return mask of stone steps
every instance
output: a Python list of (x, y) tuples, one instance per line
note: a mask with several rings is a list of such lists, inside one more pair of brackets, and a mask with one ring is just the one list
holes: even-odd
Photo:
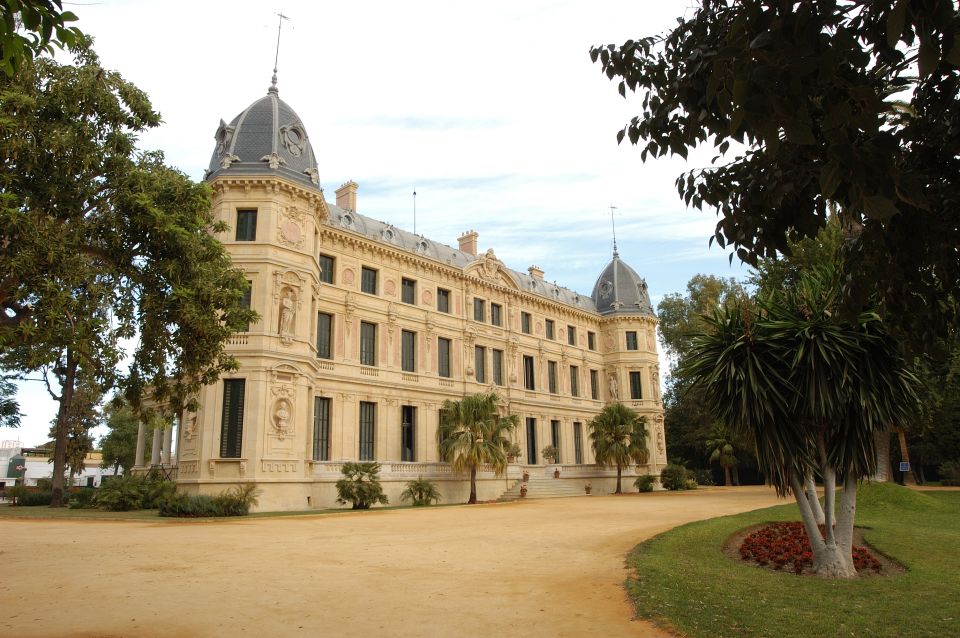
[[(560, 479), (555, 479), (551, 476), (531, 474), (527, 484), (528, 490), (526, 499), (560, 498), (568, 497), (585, 496), (584, 485), (588, 480)], [(512, 487), (501, 495), (498, 501), (504, 502), (513, 501), (521, 499), (520, 492), (522, 480), (518, 480)]]

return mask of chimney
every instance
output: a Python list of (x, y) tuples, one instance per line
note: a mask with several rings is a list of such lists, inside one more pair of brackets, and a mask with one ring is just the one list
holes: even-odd
[(356, 204), (358, 184), (351, 179), (343, 184), (335, 191), (336, 195), (336, 204), (339, 208), (356, 212)]
[(475, 256), (477, 255), (478, 247), (478, 232), (471, 230), (466, 232), (458, 238), (459, 244), (459, 249), (463, 252)]
[(531, 265), (528, 269), (529, 275), (535, 280), (539, 281), (543, 281), (544, 277), (544, 271), (539, 267), (535, 265)]

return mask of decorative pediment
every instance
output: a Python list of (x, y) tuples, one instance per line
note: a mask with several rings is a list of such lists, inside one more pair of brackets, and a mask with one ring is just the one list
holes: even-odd
[(475, 276), (486, 282), (507, 287), (516, 290), (520, 289), (519, 282), (514, 278), (512, 274), (495, 255), (493, 249), (488, 249), (485, 253), (479, 256), (477, 260), (466, 266), (464, 270), (465, 274)]

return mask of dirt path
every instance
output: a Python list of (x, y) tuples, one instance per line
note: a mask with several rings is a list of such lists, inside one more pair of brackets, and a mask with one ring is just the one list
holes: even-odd
[(764, 507), (778, 502), (770, 489), (748, 487), (613, 497), (557, 499), (477, 506), (377, 511), (302, 517), (233, 520), (211, 523), (7, 520), (0, 522), (0, 635), (9, 636), (410, 636), (662, 636), (648, 623), (631, 621), (632, 609), (624, 595), (625, 555), (638, 541), (685, 522)]

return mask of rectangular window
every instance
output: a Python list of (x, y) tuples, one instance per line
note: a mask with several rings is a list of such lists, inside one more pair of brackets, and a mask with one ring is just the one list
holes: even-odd
[(525, 312), (521, 312), (521, 329), (524, 334), (531, 334), (531, 317), (530, 313)]
[(535, 390), (534, 360), (532, 356), (524, 355), (523, 358), (524, 382), (525, 389), (530, 390)]
[(638, 350), (638, 339), (636, 331), (626, 331), (626, 350)]
[(568, 345), (576, 345), (577, 341), (576, 334), (576, 328), (573, 326), (567, 326), (567, 337)]
[(599, 378), (597, 370), (590, 370), (590, 379), (591, 395), (591, 399), (595, 400), (599, 400)]
[(320, 281), (329, 284), (334, 284), (334, 258), (323, 254), (318, 255), (318, 260), (320, 271)]
[(332, 335), (333, 319), (332, 315), (325, 313), (318, 313), (316, 346), (318, 358), (328, 359), (332, 359)]
[(557, 451), (556, 463), (561, 463), (560, 452), (560, 420), (551, 420), (551, 444)]
[(579, 390), (579, 366), (570, 365), (570, 392), (571, 396), (575, 397), (579, 397), (580, 393)]
[(359, 460), (364, 461), (370, 461), (375, 460), (374, 439), (376, 404), (371, 402), (360, 402), (359, 407)]
[(256, 241), (257, 209), (251, 210), (237, 210), (236, 241)]
[(587, 335), (588, 339), (588, 349), (592, 351), (596, 351), (596, 335), (594, 332), (588, 331)]
[(495, 303), (491, 303), (491, 324), (495, 326), (502, 326), (502, 309), (501, 305)]
[[(241, 307), (248, 310), (251, 309), (252, 295), (252, 281), (248, 280), (247, 282), (248, 286), (244, 292), (240, 303)], [(244, 332), (249, 332), (250, 326), (249, 320), (244, 326), (242, 330)]]
[(319, 461), (329, 461), (330, 437), (330, 407), (331, 399), (322, 397), (315, 397), (314, 404), (313, 460)]
[(224, 379), (224, 388), (221, 429), (220, 458), (241, 458), (245, 389), (245, 379)]
[(451, 376), (450, 354), (451, 350), (451, 340), (443, 337), (438, 337), (438, 376), (448, 378)]
[(537, 447), (536, 424), (536, 419), (532, 417), (527, 417), (526, 422), (527, 454), (527, 460), (529, 464), (537, 464)]
[(450, 291), (442, 288), (437, 288), (437, 309), (439, 312), (450, 313)]
[(412, 305), (416, 303), (415, 299), (416, 293), (416, 281), (408, 278), (402, 278), (401, 295), (401, 302)]
[(498, 386), (503, 386), (503, 351), (494, 349), (492, 352), (492, 363), (491, 370), (493, 383)]
[(406, 462), (412, 462), (416, 461), (415, 437), (416, 407), (405, 405), (401, 407), (401, 461)]
[(574, 434), (575, 462), (577, 464), (582, 464), (583, 462), (582, 428), (582, 424), (579, 422), (574, 422), (573, 425)]
[(552, 361), (548, 361), (548, 391), (553, 394), (557, 394), (557, 366), (556, 362)]
[(406, 372), (416, 372), (416, 333), (411, 331), (401, 330), (401, 336), (402, 356), (401, 358), (402, 370)]
[(481, 346), (475, 346), (475, 378), (478, 383), (486, 383), (486, 378), (485, 362), (486, 354), (486, 348)]
[(485, 308), (485, 300), (476, 298), (475, 297), (473, 301), (474, 315), (474, 320), (479, 322), (483, 322), (486, 320), (485, 315), (486, 315)]
[(555, 338), (555, 324), (553, 320), (549, 319), (545, 319), (545, 336), (547, 339), (554, 340)]
[(362, 267), (361, 272), (361, 291), (365, 293), (376, 295), (377, 293), (377, 283), (378, 271), (374, 269), (366, 267)]
[(629, 374), (631, 400), (642, 400), (641, 373), (637, 371), (631, 371)]
[(377, 345), (377, 326), (371, 323), (361, 322), (360, 341), (360, 364), (375, 367), (377, 359), (376, 353)]

